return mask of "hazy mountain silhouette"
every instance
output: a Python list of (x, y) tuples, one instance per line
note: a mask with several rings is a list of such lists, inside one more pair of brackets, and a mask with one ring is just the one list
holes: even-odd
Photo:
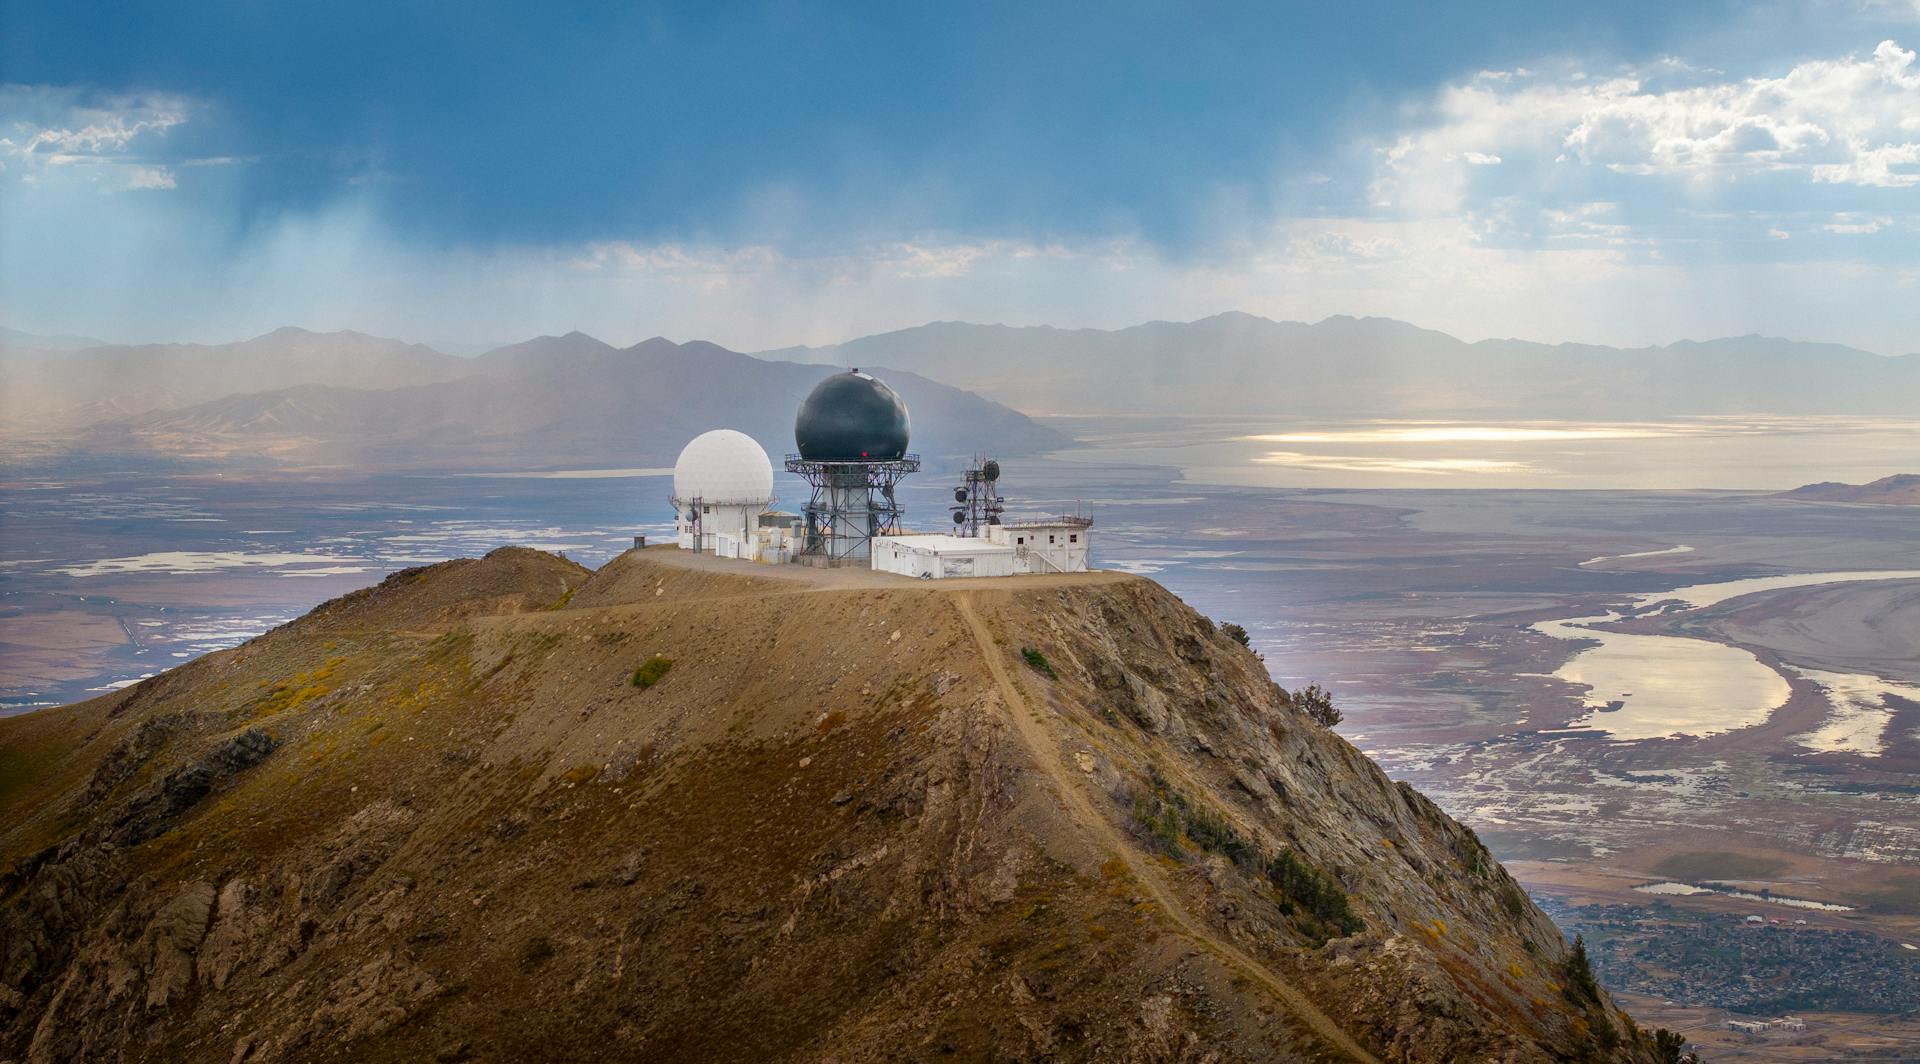
[[(96, 387), (99, 399), (66, 407), (67, 417), (86, 419), (63, 445), (71, 452), (162, 456), (200, 460), (358, 466), (367, 468), (669, 464), (689, 437), (716, 426), (733, 426), (754, 435), (776, 458), (791, 446), (793, 415), (803, 397), (828, 371), (817, 365), (765, 361), (699, 341), (679, 345), (659, 337), (621, 350), (578, 332), (510, 345), (471, 359), (457, 359), (425, 349), (341, 333), (343, 349), (315, 362), (347, 370), (344, 382), (298, 382), (183, 402), (180, 389), (164, 393), (160, 382), (203, 355), (199, 349), (151, 351), (137, 371), (153, 381), (143, 402), (123, 402), (113, 387)], [(999, 404), (910, 373), (880, 371), (914, 412), (914, 450), (933, 456), (987, 448), (1014, 455), (1060, 446), (1064, 437)], [(360, 382), (377, 373), (375, 360), (356, 353), (376, 350), (404, 376), (429, 379), (376, 388)], [(273, 358), (250, 364), (250, 381), (319, 376), (313, 367), (294, 373)], [(218, 389), (218, 377), (183, 387), (188, 393)]]
[(1888, 505), (1920, 505), (1920, 474), (1895, 474), (1864, 484), (1859, 485), (1836, 482), (1821, 482), (1778, 493), (1777, 497), (1807, 501), (1862, 503)]
[(64, 334), (44, 335), (0, 326), (0, 350), (26, 350), (44, 352), (70, 351), (105, 346), (106, 341), (89, 337)]
[(1753, 336), (1634, 349), (1496, 339), (1474, 343), (1391, 319), (1335, 316), (1311, 325), (1229, 312), (1189, 323), (1155, 322), (1113, 331), (940, 322), (817, 348), (790, 348), (762, 353), (763, 357), (845, 364), (884, 364), (924, 373), (1034, 413), (1315, 414), (1376, 416), (1633, 417), (1734, 413), (1910, 414), (1920, 393), (1920, 355), (1890, 358), (1842, 346)]
[(352, 388), (382, 388), (450, 380), (473, 371), (470, 362), (419, 345), (352, 332), (317, 333), (289, 327), (244, 341), (217, 345), (184, 344), (112, 345), (59, 354), (11, 351), (0, 355), (0, 375), (6, 382), (0, 411), (13, 426), (77, 426), (244, 393), (318, 384)]

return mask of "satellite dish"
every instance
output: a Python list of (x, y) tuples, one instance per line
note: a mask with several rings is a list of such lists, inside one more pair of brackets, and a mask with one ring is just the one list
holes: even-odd
[(964, 523), (966, 516), (964, 512), (955, 510), (952, 515), (954, 524), (958, 525)]
[(954, 498), (956, 502), (966, 502), (968, 497), (967, 489), (963, 486), (954, 488)]
[(985, 480), (992, 482), (997, 481), (1001, 471), (999, 463), (995, 460), (990, 459), (983, 465), (982, 472)]

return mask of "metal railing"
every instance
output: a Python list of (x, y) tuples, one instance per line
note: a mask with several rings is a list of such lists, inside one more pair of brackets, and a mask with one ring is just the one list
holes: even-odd
[(1046, 568), (1054, 572), (1064, 574), (1068, 571), (1053, 562), (1043, 554), (1027, 546), (1015, 546), (1015, 557), (1027, 560), (1031, 569), (1030, 561), (1037, 559)]

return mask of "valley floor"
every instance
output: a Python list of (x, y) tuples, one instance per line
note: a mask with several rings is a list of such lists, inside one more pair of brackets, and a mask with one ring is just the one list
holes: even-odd
[[(1920, 542), (1906, 508), (1802, 503), (1728, 492), (1291, 491), (1184, 483), (1162, 468), (1079, 461), (1025, 463), (1009, 472), (1009, 493), (1036, 510), (1080, 505), (1096, 517), (1096, 565), (1154, 576), (1207, 615), (1244, 624), (1280, 683), (1327, 685), (1347, 715), (1341, 733), (1474, 828), (1541, 896), (1639, 898), (1630, 887), (1696, 872), (1725, 852), (1756, 862), (1738, 877), (1748, 888), (1852, 908), (1842, 919), (1895, 943), (1920, 939), (1920, 703), (1900, 688), (1920, 683), (1920, 652), (1905, 635), (1920, 612), (1920, 580), (1786, 588), (1672, 616), (1648, 616), (1614, 627), (1738, 648), (1785, 681), (1791, 698), (1758, 723), (1705, 737), (1610, 741), (1591, 694), (1558, 675), (1587, 646), (1542, 634), (1535, 625), (1627, 608), (1636, 597), (1701, 583), (1805, 572), (1920, 569)], [(92, 478), (0, 485), (0, 686), (14, 707), (76, 699), (236, 641), (393, 568), (509, 541), (559, 549), (592, 566), (627, 546), (632, 535), (664, 532), (660, 480), (425, 479), (220, 483), (205, 478)], [(1717, 920), (1731, 903), (1716, 894), (1663, 897), (1675, 911)], [(937, 473), (907, 498), (909, 512), (940, 512)], [(1837, 675), (1865, 694), (1836, 695)], [(1822, 750), (1809, 737), (1841, 735)]]

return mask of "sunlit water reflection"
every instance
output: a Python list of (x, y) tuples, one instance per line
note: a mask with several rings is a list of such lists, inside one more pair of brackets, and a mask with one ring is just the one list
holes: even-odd
[[(1920, 570), (1875, 570), (1871, 571), (1796, 574), (1699, 584), (1638, 596), (1629, 608), (1593, 616), (1544, 621), (1532, 626), (1535, 631), (1560, 639), (1597, 641), (1599, 645), (1579, 653), (1553, 673), (1557, 678), (1589, 689), (1588, 713), (1571, 723), (1571, 728), (1604, 732), (1616, 742), (1689, 736), (1704, 737), (1761, 724), (1792, 695), (1787, 678), (1742, 648), (1701, 639), (1611, 631), (1595, 627), (1664, 604), (1671, 608), (1697, 609), (1760, 592), (1833, 583), (1920, 578)], [(1865, 727), (1857, 720), (1860, 708), (1841, 727), (1855, 744), (1863, 744)], [(1841, 739), (1823, 729), (1817, 733), (1828, 748), (1838, 748)], [(1836, 698), (1836, 713), (1850, 711)]]
[(1176, 466), (1193, 483), (1252, 487), (1658, 489), (1782, 490), (1821, 480), (1867, 481), (1909, 469), (1920, 419), (1830, 416), (1681, 418), (1657, 422), (1356, 420), (1205, 418), (1059, 418), (1052, 421), (1082, 442), (1058, 456), (1071, 461), (1134, 462)]

